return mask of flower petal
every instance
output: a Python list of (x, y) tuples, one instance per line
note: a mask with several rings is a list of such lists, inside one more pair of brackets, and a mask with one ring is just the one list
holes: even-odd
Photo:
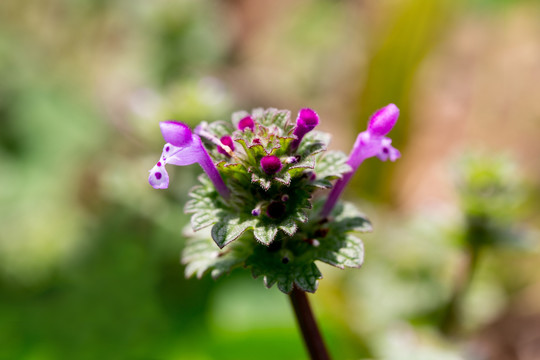
[(384, 138), (381, 142), (381, 148), (377, 156), (380, 160), (385, 161), (389, 159), (390, 161), (394, 161), (398, 159), (401, 155), (399, 151), (391, 145), (392, 140), (389, 138)]
[(150, 174), (148, 180), (151, 186), (155, 189), (164, 189), (168, 188), (169, 182), (169, 177), (167, 172), (165, 168), (165, 164), (160, 161), (149, 171)]
[(319, 123), (319, 117), (317, 113), (313, 110), (308, 108), (304, 108), (299, 111), (298, 116), (296, 122), (296, 126), (293, 133), (297, 138), (291, 143), (291, 149), (296, 149), (299, 145), (305, 135), (306, 134), (314, 129)]
[(163, 151), (162, 156), (162, 160), (168, 163), (179, 166), (184, 166), (189, 165), (200, 162), (201, 159), (204, 155), (201, 141), (199, 137), (194, 137), (194, 141), (187, 147), (177, 147), (171, 144), (166, 144)]
[(305, 128), (303, 129), (305, 130), (304, 134), (314, 129), (319, 123), (319, 117), (317, 113), (313, 110), (308, 108), (304, 108), (299, 111), (299, 112), (297, 120), (297, 127)]
[(396, 123), (400, 112), (398, 108), (395, 104), (390, 104), (376, 111), (371, 117), (368, 124), (368, 130), (372, 135), (377, 136), (384, 136), (389, 133)]
[(193, 137), (190, 128), (186, 125), (182, 123), (174, 121), (165, 121), (160, 123), (160, 127), (163, 137), (166, 142), (178, 147), (183, 147), (189, 145), (191, 142)]

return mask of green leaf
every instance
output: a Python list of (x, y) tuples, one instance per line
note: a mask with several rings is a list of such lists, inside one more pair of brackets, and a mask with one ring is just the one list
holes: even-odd
[[(318, 286), (318, 281), (322, 276), (319, 270), (311, 259), (295, 258), (290, 252), (284, 251), (272, 251), (267, 248), (258, 247), (250, 257), (246, 261), (246, 265), (251, 267), (253, 278), (263, 276), (265, 286), (269, 288), (277, 283), (279, 290), (285, 293), (289, 293), (295, 284), (304, 291), (315, 292)], [(288, 262), (282, 260), (287, 256)]]
[(290, 123), (290, 111), (286, 110), (279, 110), (274, 108), (270, 108), (265, 110), (263, 116), (259, 118), (260, 123), (266, 127), (269, 127), (273, 125), (281, 129), (286, 128)]
[(230, 123), (223, 121), (216, 121), (209, 123), (206, 128), (207, 131), (218, 138), (219, 139), (223, 136), (229, 135), (229, 137), (234, 130), (234, 129)]
[(347, 202), (343, 203), (339, 203), (334, 209), (331, 214), (335, 219), (329, 224), (329, 228), (341, 233), (354, 231), (361, 232), (372, 232), (372, 227), (371, 222), (350, 203)]
[(290, 173), (286, 172), (282, 172), (280, 173), (275, 175), (273, 179), (273, 180), (278, 182), (287, 186), (290, 185), (291, 180), (291, 176)]
[(332, 188), (333, 185), (332, 184), (329, 180), (325, 179), (316, 179), (316, 180), (312, 182), (312, 185), (319, 188), (326, 189)]
[(220, 221), (213, 226), (211, 233), (212, 238), (220, 248), (222, 248), (239, 237), (248, 229), (254, 226), (256, 220), (251, 217), (236, 215), (228, 215), (219, 220)]
[(362, 241), (358, 238), (351, 234), (345, 234), (341, 233), (334, 237), (331, 231), (326, 237), (321, 240), (319, 245), (315, 251), (317, 259), (324, 262), (342, 269), (345, 267), (349, 267), (358, 268), (362, 265), (364, 257), (364, 249)]
[(268, 179), (264, 177), (259, 176), (257, 173), (253, 172), (252, 174), (251, 181), (254, 183), (259, 183), (262, 188), (266, 191), (270, 188), (271, 184), (271, 180)]
[(198, 211), (192, 215), (190, 222), (193, 230), (197, 231), (204, 228), (214, 224), (219, 221), (218, 213), (221, 211), (218, 209), (206, 209), (201, 211)]
[[(301, 268), (297, 270), (297, 274), (294, 280), (295, 284), (301, 289), (305, 291), (313, 293), (317, 290), (318, 286), (318, 280), (322, 278), (322, 275), (315, 263), (310, 263)], [(278, 285), (279, 288), (279, 282)]]
[(329, 134), (317, 131), (311, 131), (305, 135), (300, 144), (297, 151), (303, 158), (314, 155), (326, 150), (328, 144), (330, 140), (330, 136)]
[(296, 232), (298, 228), (298, 227), (294, 219), (290, 218), (283, 222), (279, 225), (279, 229), (286, 233), (289, 236), (293, 236)]
[(293, 137), (277, 137), (277, 141), (270, 153), (272, 155), (274, 155), (280, 157), (285, 155), (288, 154), (288, 150), (290, 145), (294, 139)]
[(255, 227), (253, 232), (255, 239), (265, 245), (272, 243), (276, 235), (277, 235), (278, 229), (277, 225), (270, 223), (265, 223), (259, 222), (259, 226)]
[(222, 275), (231, 271), (231, 269), (242, 264), (250, 254), (249, 250), (245, 245), (240, 243), (235, 246), (230, 246), (225, 250), (220, 250), (210, 237), (198, 237), (197, 236), (188, 240), (182, 255), (182, 263), (186, 265), (185, 276), (189, 278), (195, 275), (200, 279), (206, 272), (211, 271), (211, 276), (215, 279)]
[(348, 157), (344, 153), (336, 151), (328, 151), (318, 159), (317, 164), (315, 168), (315, 172), (317, 176), (317, 179), (326, 179), (331, 180), (337, 178), (342, 178), (343, 174), (347, 173), (352, 171), (352, 169), (347, 163)]
[(185, 213), (193, 213), (191, 220), (191, 225), (194, 231), (196, 231), (213, 224), (219, 221), (219, 214), (223, 210), (217, 206), (220, 203), (215, 200), (217, 195), (215, 190), (207, 185), (205, 186), (197, 186), (193, 188), (189, 194), (192, 199), (187, 202), (184, 209)]

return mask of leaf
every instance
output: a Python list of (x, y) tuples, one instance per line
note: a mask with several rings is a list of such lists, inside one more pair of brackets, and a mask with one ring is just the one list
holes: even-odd
[(279, 229), (286, 233), (289, 237), (294, 235), (297, 231), (298, 227), (294, 219), (290, 218), (283, 222), (279, 225)]
[(285, 128), (290, 122), (290, 111), (286, 110), (279, 110), (274, 108), (270, 108), (265, 110), (263, 116), (259, 119), (260, 123), (266, 127), (269, 127), (273, 125), (281, 129)]
[(312, 185), (319, 188), (326, 189), (332, 188), (333, 185), (332, 184), (329, 180), (325, 179), (317, 179), (312, 182)]
[(215, 136), (219, 139), (223, 136), (230, 135), (234, 130), (234, 129), (230, 123), (223, 121), (216, 121), (209, 123), (206, 128), (207, 131)]
[(309, 292), (313, 293), (317, 290), (318, 286), (318, 280), (322, 278), (322, 275), (315, 263), (311, 263), (304, 266), (298, 273), (294, 281), (297, 286), (303, 290)]
[(218, 209), (204, 209), (206, 210), (198, 211), (193, 214), (190, 221), (193, 231), (197, 231), (214, 224), (219, 221), (218, 213), (221, 211)]
[(289, 185), (291, 181), (291, 177), (290, 173), (286, 172), (282, 172), (280, 173), (275, 175), (273, 179), (273, 180), (278, 182), (287, 186)]
[(310, 158), (303, 159), (300, 161), (296, 163), (291, 165), (288, 170), (290, 173), (291, 171), (289, 170), (299, 169), (303, 169), (301, 170), (308, 169), (314, 169), (315, 167), (315, 163), (314, 159), (309, 157)]
[[(292, 254), (281, 251), (272, 251), (267, 248), (260, 247), (255, 249), (254, 253), (246, 261), (246, 265), (251, 267), (253, 278), (263, 276), (265, 286), (269, 288), (277, 283), (279, 290), (285, 293), (289, 293), (295, 284), (303, 290), (314, 293), (318, 286), (318, 280), (322, 278), (320, 271), (311, 259), (295, 258)], [(284, 257), (291, 261), (284, 262)]]
[(277, 224), (269, 223), (264, 223), (260, 222), (259, 225), (255, 227), (253, 232), (255, 239), (265, 245), (268, 245), (273, 242), (277, 234), (278, 230)]
[(295, 138), (291, 136), (291, 137), (286, 136), (288, 137), (278, 137), (277, 139), (277, 143), (273, 146), (276, 146), (271, 150), (270, 155), (274, 155), (280, 157), (285, 155), (288, 154), (289, 147), (292, 142), (293, 142)]
[(316, 165), (315, 170), (318, 179), (327, 179), (329, 180), (337, 178), (342, 178), (343, 174), (347, 173), (352, 171), (352, 168), (347, 163), (348, 157), (344, 153), (336, 151), (329, 151), (319, 158)]
[(328, 144), (330, 140), (330, 136), (329, 134), (317, 131), (311, 131), (305, 135), (300, 144), (298, 148), (297, 153), (301, 155), (304, 158), (311, 156), (326, 150)]
[(364, 249), (362, 241), (358, 238), (351, 234), (335, 234), (338, 236), (333, 236), (331, 231), (325, 238), (321, 240), (319, 245), (315, 251), (317, 259), (324, 262), (342, 269), (345, 267), (359, 268), (363, 264), (364, 254)]
[(185, 274), (187, 278), (195, 276), (200, 279), (206, 272), (211, 271), (211, 276), (215, 279), (222, 275), (231, 271), (231, 269), (243, 263), (249, 254), (249, 251), (243, 243), (236, 246), (231, 246), (225, 250), (220, 250), (210, 237), (193, 237), (187, 241), (186, 246), (182, 254), (182, 263), (186, 265)]
[(191, 225), (194, 231), (197, 231), (213, 224), (219, 221), (219, 214), (223, 210), (217, 205), (220, 203), (215, 200), (217, 195), (213, 187), (205, 186), (195, 186), (189, 194), (192, 199), (187, 202), (184, 209), (184, 213), (193, 213), (191, 220)]
[(254, 183), (259, 183), (262, 188), (266, 191), (268, 191), (271, 185), (271, 180), (267, 179), (264, 177), (262, 177), (255, 173), (252, 173), (251, 181)]
[(372, 227), (371, 222), (361, 213), (357, 210), (355, 206), (350, 203), (346, 202), (344, 203), (340, 203), (336, 206), (332, 212), (334, 219), (329, 226), (330, 229), (334, 229), (334, 232), (348, 232), (352, 231), (363, 232), (372, 232)]
[(253, 227), (255, 224), (255, 219), (246, 216), (236, 215), (228, 215), (219, 220), (220, 221), (213, 226), (211, 233), (212, 238), (220, 248), (222, 248), (239, 237), (249, 228)]

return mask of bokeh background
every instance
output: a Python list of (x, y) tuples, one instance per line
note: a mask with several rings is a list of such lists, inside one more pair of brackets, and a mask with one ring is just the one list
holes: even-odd
[[(200, 169), (196, 166), (171, 169), (172, 185), (167, 191), (153, 190), (147, 183), (147, 172), (158, 158), (163, 144), (157, 122), (173, 118), (190, 124), (228, 118), (232, 111), (257, 107), (314, 108), (322, 118), (321, 128), (334, 133), (332, 148), (347, 151), (373, 111), (393, 101), (401, 108), (401, 117), (391, 136), (404, 157), (392, 164), (371, 159), (361, 167), (346, 195), (373, 219), (375, 233), (363, 236), (367, 258), (362, 270), (340, 270), (322, 266), (324, 278), (312, 299), (331, 352), (336, 359), (540, 359), (540, 278), (538, 238), (540, 185), (540, 3), (530, 0), (153, 0), (3, 0), (0, 4), (0, 359), (50, 360), (55, 359), (302, 359), (307, 358), (286, 296), (239, 270), (221, 279), (185, 280), (179, 258), (185, 239), (182, 233), (189, 220), (181, 209)], [(495, 229), (476, 266), (476, 271), (461, 300), (458, 332), (441, 332), (441, 317), (467, 267), (467, 219), (478, 212), (492, 220)]]

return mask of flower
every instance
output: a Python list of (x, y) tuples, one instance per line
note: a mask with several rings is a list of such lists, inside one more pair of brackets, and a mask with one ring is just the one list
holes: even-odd
[(230, 191), (225, 184), (212, 160), (203, 145), (199, 136), (192, 133), (189, 127), (185, 124), (173, 121), (160, 122), (160, 127), (163, 137), (166, 142), (160, 159), (150, 171), (148, 180), (151, 186), (157, 189), (164, 189), (168, 187), (169, 183), (169, 177), (164, 165), (168, 163), (175, 165), (182, 166), (198, 163), (207, 174), (222, 197), (228, 199), (230, 195)]
[(375, 112), (371, 117), (369, 121), (367, 130), (359, 134), (352, 149), (347, 162), (352, 168), (351, 172), (345, 174), (341, 179), (337, 181), (328, 197), (320, 214), (321, 217), (327, 217), (331, 212), (344, 189), (360, 165), (365, 159), (376, 156), (383, 161), (389, 160), (394, 161), (400, 157), (400, 152), (391, 145), (392, 140), (386, 136), (395, 125), (399, 116), (399, 110), (395, 104), (390, 104)]
[(319, 119), (318, 114), (313, 110), (308, 108), (304, 108), (299, 111), (296, 123), (296, 127), (293, 133), (297, 138), (291, 143), (291, 149), (297, 149), (301, 141), (306, 134), (314, 129), (319, 123)]

